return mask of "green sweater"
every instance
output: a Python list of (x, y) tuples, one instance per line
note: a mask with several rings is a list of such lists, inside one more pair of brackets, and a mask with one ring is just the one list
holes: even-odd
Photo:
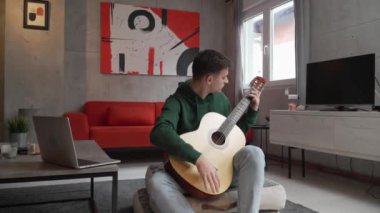
[[(158, 118), (156, 123), (150, 135), (151, 143), (163, 149), (171, 155), (194, 164), (201, 154), (190, 145), (182, 140), (179, 136), (184, 133), (196, 130), (200, 123), (202, 117), (209, 112), (216, 112), (227, 117), (230, 112), (230, 104), (228, 99), (222, 92), (209, 94), (204, 100), (194, 92), (190, 86), (190, 81), (185, 82), (181, 82), (175, 93), (167, 98), (161, 114)], [(254, 125), (256, 121), (258, 112), (254, 111), (249, 107), (247, 111), (238, 122), (237, 124), (243, 132), (247, 131), (249, 127)]]

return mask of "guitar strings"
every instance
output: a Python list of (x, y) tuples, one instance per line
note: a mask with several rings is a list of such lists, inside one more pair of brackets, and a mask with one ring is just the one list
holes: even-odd
[[(239, 114), (244, 112), (248, 106), (250, 102), (248, 98), (246, 97), (242, 99), (231, 113), (230, 116), (228, 116), (219, 129), (221, 133), (217, 140), (214, 142), (218, 145), (222, 145), (224, 140), (225, 141), (227, 137), (226, 137), (232, 129), (237, 121), (241, 116), (243, 114)], [(259, 81), (256, 77), (253, 81), (253, 85), (250, 89), (250, 93), (255, 90), (256, 91), (260, 92), (261, 91), (263, 87), (265, 82)], [(228, 126), (228, 125), (227, 121), (230, 117), (234, 124)], [(226, 130), (224, 133), (224, 128), (228, 128)]]
[[(226, 119), (219, 129), (219, 133), (220, 131), (222, 133), (215, 142), (218, 145), (222, 145), (224, 140), (228, 137), (226, 137), (232, 129), (237, 121), (241, 116), (248, 106), (250, 102), (248, 99), (245, 98), (241, 100), (230, 115)], [(232, 122), (226, 122), (230, 120), (232, 120)]]

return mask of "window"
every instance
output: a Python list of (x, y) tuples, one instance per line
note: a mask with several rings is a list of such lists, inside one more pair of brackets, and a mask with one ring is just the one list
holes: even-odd
[(270, 81), (269, 85), (278, 85), (295, 83), (296, 72), (295, 67), (295, 25), (293, 1), (275, 0), (269, 0), (264, 4), (250, 9), (244, 12), (245, 20), (243, 24), (243, 31), (242, 36), (244, 80), (244, 85), (248, 85), (255, 75), (262, 76)]
[(248, 82), (244, 82), (249, 84), (250, 80), (257, 76), (263, 76), (263, 13), (250, 19), (245, 22), (243, 27), (244, 31), (244, 55), (245, 56), (244, 61), (244, 70), (250, 70), (247, 72), (244, 75)]

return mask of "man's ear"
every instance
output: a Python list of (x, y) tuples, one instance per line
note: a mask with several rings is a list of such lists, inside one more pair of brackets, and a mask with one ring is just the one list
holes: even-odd
[(207, 75), (205, 79), (207, 83), (207, 85), (210, 85), (213, 81), (213, 75)]

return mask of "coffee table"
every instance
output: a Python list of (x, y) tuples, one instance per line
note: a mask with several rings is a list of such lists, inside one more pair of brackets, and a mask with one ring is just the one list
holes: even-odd
[[(36, 181), (46, 181), (70, 179), (91, 178), (90, 188), (91, 196), (87, 198), (77, 199), (74, 200), (88, 200), (90, 201), (93, 213), (97, 211), (94, 199), (94, 178), (99, 177), (112, 177), (112, 212), (116, 213), (117, 209), (118, 173), (118, 165), (111, 165), (82, 169), (73, 169), (60, 166), (43, 162), (40, 155), (20, 155), (13, 159), (0, 159), (0, 184), (3, 183), (31, 182)], [(87, 150), (91, 150), (91, 148), (95, 143), (91, 141), (79, 142), (80, 144), (79, 149)], [(50, 203), (50, 201), (45, 202), (16, 204), (19, 205), (30, 205)], [(74, 199), (65, 199), (67, 200), (51, 201), (52, 202), (58, 202), (73, 201)], [(106, 153), (101, 153), (105, 155), (97, 156), (100, 158), (109, 158)], [(14, 205), (2, 205), (0, 208), (3, 207), (16, 206)], [(87, 153), (87, 155), (91, 155), (91, 153)]]

